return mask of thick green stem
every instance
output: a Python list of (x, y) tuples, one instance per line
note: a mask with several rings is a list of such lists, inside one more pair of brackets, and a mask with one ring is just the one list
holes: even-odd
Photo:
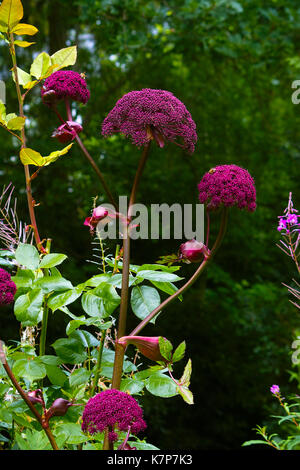
[(187, 289), (191, 287), (194, 283), (207, 267), (215, 255), (221, 244), (225, 234), (227, 226), (228, 216), (228, 209), (224, 208), (222, 212), (219, 232), (216, 240), (209, 257), (205, 258), (190, 279), (179, 289), (175, 293), (169, 297), (163, 302), (155, 309), (143, 320), (137, 326), (130, 334), (130, 336), (138, 335), (143, 328), (157, 315), (166, 307), (176, 299), (180, 295), (184, 293)]
[(45, 355), (46, 340), (47, 332), (48, 320), (49, 310), (47, 304), (45, 299), (45, 301), (43, 310), (42, 325), (40, 337), (39, 351), (39, 355), (41, 356)]

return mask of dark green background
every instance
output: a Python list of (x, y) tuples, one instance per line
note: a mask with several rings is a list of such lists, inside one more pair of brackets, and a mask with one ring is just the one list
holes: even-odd
[[(255, 438), (253, 427), (267, 419), (274, 402), (268, 388), (277, 382), (285, 393), (297, 392), (296, 382), (289, 383), (291, 343), (299, 322), (297, 309), (291, 305), (283, 282), (289, 283), (295, 274), (292, 262), (278, 248), (277, 216), (281, 214), (292, 190), (295, 204), (300, 208), (299, 179), (299, 107), (291, 102), (293, 80), (300, 79), (300, 10), (295, 0), (249, 0), (241, 1), (201, 0), (167, 1), (107, 0), (34, 1), (24, 0), (25, 21), (39, 27), (35, 45), (29, 49), (18, 49), (18, 63), (21, 68), (29, 70), (32, 53), (51, 52), (77, 43), (79, 56), (74, 71), (85, 72), (91, 98), (87, 105), (76, 107), (84, 122), (83, 141), (103, 171), (115, 194), (129, 194), (140, 151), (121, 136), (106, 140), (101, 137), (101, 123), (116, 101), (125, 93), (147, 87), (169, 90), (185, 103), (197, 125), (198, 141), (195, 152), (191, 157), (171, 143), (161, 150), (153, 146), (137, 201), (145, 203), (197, 203), (197, 184), (205, 172), (215, 165), (233, 163), (248, 169), (255, 179), (257, 192), (257, 211), (253, 214), (232, 208), (226, 239), (210, 270), (185, 296), (184, 303), (173, 304), (147, 333), (166, 336), (176, 345), (184, 339), (188, 342), (188, 355), (193, 361), (192, 389), (195, 397), (195, 406), (188, 406), (178, 397), (166, 400), (146, 395), (144, 402), (149, 441), (161, 448), (236, 449), (244, 440)], [(99, 182), (78, 148), (74, 146), (71, 153), (43, 171), (33, 185), (35, 198), (40, 204), (37, 213), (41, 236), (53, 238), (52, 250), (70, 256), (63, 273), (75, 283), (83, 281), (98, 271), (96, 266), (86, 262), (92, 255), (91, 237), (82, 220), (90, 213), (93, 197), (99, 196), (98, 202), (105, 201)], [(60, 146), (49, 137), (59, 122), (41, 102), (39, 90), (33, 90), (25, 110), (30, 119), (27, 145), (46, 155)], [(20, 217), (28, 222), (23, 171), (16, 144), (1, 130), (0, 177), (1, 186), (10, 182), (15, 185)], [(132, 251), (133, 263), (154, 262), (159, 256), (177, 252), (179, 241), (134, 241)], [(18, 338), (18, 326), (10, 309), (0, 311), (1, 338)], [(65, 319), (57, 312), (55, 322), (50, 320), (50, 333), (53, 337), (64, 336)], [(1, 44), (1, 79), (8, 81), (10, 64), (8, 50)], [(12, 83), (7, 83), (7, 103), (9, 112), (16, 111), (17, 105)], [(187, 276), (195, 267), (187, 266), (183, 268)], [(177, 369), (178, 376), (182, 371), (181, 362)]]

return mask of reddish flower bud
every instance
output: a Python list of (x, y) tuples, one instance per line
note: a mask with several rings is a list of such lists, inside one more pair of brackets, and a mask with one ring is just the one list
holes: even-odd
[(66, 121), (66, 123), (65, 123), (60, 126), (53, 132), (52, 137), (57, 139), (59, 142), (64, 143), (69, 142), (75, 139), (76, 135), (80, 133), (83, 129), (81, 125), (79, 123), (72, 121)]
[(166, 361), (166, 359), (161, 355), (159, 345), (159, 337), (154, 337), (132, 336), (125, 336), (116, 341), (120, 344), (125, 348), (126, 348), (128, 344), (132, 344), (136, 346), (141, 353), (146, 357), (154, 361)]
[(69, 407), (73, 405), (72, 402), (62, 398), (58, 398), (52, 403), (51, 407), (47, 410), (45, 418), (45, 421), (48, 421), (53, 416), (64, 416), (66, 413)]
[(191, 240), (186, 242), (180, 245), (179, 251), (179, 255), (180, 259), (182, 259), (188, 262), (198, 262), (202, 261), (203, 257), (206, 258), (210, 255), (210, 250), (202, 243), (194, 239)]
[(109, 213), (107, 209), (105, 207), (99, 206), (93, 209), (92, 217), (87, 217), (85, 220), (84, 225), (88, 226), (92, 229), (94, 229), (100, 221), (107, 217)]
[(40, 403), (42, 406), (44, 403), (44, 401), (42, 391), (41, 389), (36, 389), (38, 390), (31, 391), (27, 393), (27, 396), (29, 400), (32, 404)]

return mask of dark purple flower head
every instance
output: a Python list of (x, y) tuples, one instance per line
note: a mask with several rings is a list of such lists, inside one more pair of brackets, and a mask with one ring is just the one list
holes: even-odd
[(127, 137), (131, 137), (133, 143), (138, 146), (142, 146), (154, 139), (160, 147), (163, 147), (166, 139), (173, 142), (178, 138), (182, 140), (181, 146), (191, 153), (194, 151), (195, 144), (197, 140), (196, 126), (190, 114), (183, 103), (170, 92), (157, 89), (143, 89), (139, 91), (133, 91), (126, 94), (118, 101), (103, 122), (102, 127), (102, 133), (105, 137), (118, 132), (123, 134)]
[(79, 73), (69, 70), (64, 70), (66, 71), (59, 70), (50, 75), (45, 81), (42, 87), (41, 92), (42, 97), (45, 103), (49, 103), (62, 99), (66, 98), (86, 104), (90, 96), (89, 90), (87, 89), (86, 82)]
[(135, 435), (146, 428), (146, 424), (143, 418), (143, 411), (134, 398), (126, 393), (113, 389), (109, 390), (105, 390), (89, 399), (84, 409), (82, 419), (82, 430), (91, 434), (104, 431), (109, 426), (114, 429), (109, 437), (112, 441), (116, 441), (116, 428), (120, 431), (128, 431), (129, 427), (131, 432)]
[(0, 305), (4, 305), (11, 304), (14, 300), (14, 296), (16, 292), (17, 288), (15, 283), (11, 281), (7, 281), (5, 282), (0, 282)]
[(0, 269), (0, 283), (7, 282), (5, 281), (9, 281), (11, 280), (11, 276), (10, 273), (5, 270), (1, 268)]
[(180, 245), (179, 252), (179, 258), (187, 262), (199, 262), (206, 258), (210, 255), (210, 250), (201, 242), (196, 241), (198, 240), (192, 239)]
[(198, 185), (199, 195), (199, 199), (201, 203), (206, 203), (208, 209), (216, 209), (222, 205), (229, 207), (236, 205), (240, 209), (246, 208), (252, 213), (256, 208), (256, 193), (254, 181), (248, 171), (236, 165), (221, 165), (213, 168), (206, 173)]
[(66, 143), (71, 141), (75, 139), (77, 134), (78, 134), (83, 130), (82, 126), (78, 123), (73, 121), (66, 121), (66, 123), (65, 123), (60, 126), (52, 133), (52, 137), (57, 139), (58, 141), (62, 143)]

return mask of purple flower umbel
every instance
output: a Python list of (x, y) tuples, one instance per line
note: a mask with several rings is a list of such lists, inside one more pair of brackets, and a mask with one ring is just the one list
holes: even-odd
[(144, 145), (154, 139), (160, 147), (164, 146), (165, 140), (175, 142), (177, 138), (181, 139), (181, 146), (193, 154), (196, 141), (197, 141), (196, 126), (190, 114), (183, 103), (170, 92), (157, 89), (143, 89), (139, 91), (133, 91), (126, 94), (118, 101), (103, 122), (102, 129), (102, 135), (108, 136), (114, 133), (122, 133), (127, 137), (131, 137), (133, 143), (139, 147)]
[(41, 91), (42, 99), (47, 103), (57, 100), (66, 98), (86, 104), (90, 96), (90, 92), (87, 88), (85, 81), (79, 73), (70, 70), (64, 71), (59, 70), (50, 75), (45, 81)]
[(115, 427), (121, 431), (127, 431), (130, 427), (130, 431), (135, 435), (146, 428), (146, 424), (143, 418), (143, 411), (134, 398), (126, 393), (113, 389), (110, 390), (105, 390), (89, 399), (84, 409), (82, 417), (82, 430), (91, 434), (104, 431), (108, 426), (115, 429), (109, 433), (109, 439), (114, 442), (118, 437)]
[(247, 208), (252, 213), (256, 208), (256, 192), (253, 178), (251, 176), (248, 171), (236, 165), (232, 164), (233, 165), (223, 165), (217, 166), (205, 174), (198, 186), (199, 192), (199, 199), (201, 203), (207, 203), (207, 209), (216, 209), (222, 205), (229, 207), (237, 205), (239, 209)]
[(17, 288), (15, 283), (12, 281), (7, 281), (5, 282), (0, 282), (0, 305), (4, 305), (11, 304), (14, 300), (14, 296), (16, 292)]

